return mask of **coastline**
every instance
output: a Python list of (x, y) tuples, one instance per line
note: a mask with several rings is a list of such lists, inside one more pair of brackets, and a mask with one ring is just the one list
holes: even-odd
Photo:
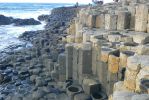
[(147, 0), (132, 0), (134, 1), (126, 0), (122, 0), (117, 2), (100, 5), (94, 5), (74, 7), (62, 7), (53, 9), (50, 16), (44, 15), (39, 16), (39, 19), (46, 21), (45, 30), (33, 31), (24, 32), (18, 39), (31, 42), (33, 46), (32, 47), (17, 51), (11, 53), (9, 57), (0, 61), (0, 89), (1, 93), (0, 98), (8, 100), (83, 100), (140, 100), (149, 99), (149, 28), (149, 5)]
[[(47, 24), (44, 30), (24, 32), (19, 38), (24, 41), (33, 43), (32, 44), (32, 46), (28, 48), (24, 48), (20, 50), (13, 51), (7, 52), (8, 56), (4, 56), (7, 58), (2, 57), (0, 61), (0, 90), (1, 90), (0, 95), (1, 93), (0, 99), (8, 99), (13, 98), (10, 100), (15, 100), (21, 96), (21, 98), (27, 98), (31, 96), (29, 100), (42, 98), (38, 96), (42, 95), (45, 95), (45, 90), (43, 89), (46, 89), (46, 94), (50, 92), (52, 87), (54, 90), (56, 83), (51, 79), (51, 74), (49, 70), (49, 66), (44, 66), (48, 64), (56, 62), (59, 54), (64, 51), (64, 43), (62, 43), (62, 38), (65, 34), (66, 35), (65, 31), (69, 24), (72, 18), (76, 16), (75, 7), (62, 7), (60, 8), (54, 8), (49, 16), (47, 20)], [(62, 91), (58, 88), (56, 88), (58, 91)], [(29, 96), (25, 96), (29, 94), (31, 94)], [(22, 91), (22, 93), (19, 92)], [(53, 67), (55, 66), (50, 66)], [(11, 88), (9, 89), (6, 88)], [(21, 90), (18, 89), (20, 88)], [(42, 91), (43, 93), (40, 92)], [(13, 94), (18, 94), (16, 95)]]

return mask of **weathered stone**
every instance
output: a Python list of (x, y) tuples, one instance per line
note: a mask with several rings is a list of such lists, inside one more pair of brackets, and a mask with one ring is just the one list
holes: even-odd
[(93, 79), (89, 79), (87, 78), (83, 80), (83, 84), (82, 84), (84, 92), (89, 95), (93, 93), (95, 93), (99, 92), (100, 88), (100, 84), (95, 80)]
[(96, 18), (96, 23), (95, 27), (98, 28), (104, 28), (105, 22), (104, 17), (105, 19), (105, 15), (103, 14), (99, 14), (101, 15), (97, 15)]
[(136, 10), (135, 6), (128, 6), (128, 11), (131, 13), (130, 20), (131, 18), (130, 23), (130, 29), (134, 29), (135, 27), (135, 18)]
[(140, 70), (141, 66), (140, 63), (141, 65), (140, 61), (140, 57), (139, 59), (140, 56), (131, 56), (132, 57), (128, 57), (127, 62), (127, 66), (129, 70), (130, 68), (130, 70), (138, 72)]
[(83, 33), (81, 29), (80, 31), (76, 32), (75, 39), (76, 44), (77, 43), (81, 43), (83, 40)]
[(108, 72), (107, 77), (107, 82), (106, 91), (107, 95), (111, 95), (109, 94), (113, 93), (113, 89), (114, 83), (118, 81), (118, 77), (117, 73), (114, 73)]
[[(140, 86), (141, 93), (144, 93), (149, 94), (149, 89), (148, 82), (149, 84), (149, 79), (141, 79)], [(137, 92), (138, 92), (138, 91), (137, 90)]]
[(59, 54), (58, 58), (59, 70), (59, 74), (62, 75), (66, 75), (66, 54), (64, 53), (60, 53), (62, 54)]
[(123, 81), (119, 81), (115, 83), (114, 86), (113, 90), (114, 92), (117, 91), (131, 91), (129, 90), (124, 86), (124, 82)]
[(113, 55), (109, 55), (108, 64), (108, 71), (112, 73), (117, 73), (119, 69), (119, 61), (120, 61), (119, 57)]
[(139, 45), (137, 49), (137, 54), (142, 55), (149, 55), (149, 44), (145, 44), (147, 45)]
[(90, 15), (88, 16), (87, 25), (88, 27), (93, 28), (96, 26), (96, 15)]
[(77, 94), (74, 96), (74, 100), (86, 100), (90, 99), (90, 96), (84, 93), (79, 93), (81, 94)]
[(108, 62), (109, 54), (112, 54), (110, 53), (117, 51), (115, 49), (106, 47), (102, 47), (101, 50), (101, 61), (106, 62)]
[(134, 95), (131, 100), (149, 100), (149, 95), (147, 94), (139, 94), (141, 95), (137, 94), (139, 95)]
[(68, 100), (74, 100), (74, 96), (77, 94), (78, 94), (82, 92), (82, 88), (78, 85), (72, 85), (68, 87), (66, 91), (66, 92), (68, 96)]
[(102, 86), (102, 90), (106, 93), (106, 88), (108, 83), (107, 80), (108, 68), (108, 64), (104, 62), (101, 61), (99, 62), (101, 66), (97, 67), (97, 71), (98, 79), (100, 82)]
[(135, 94), (136, 96), (136, 93), (125, 91), (115, 91), (113, 94), (113, 100), (131, 100), (131, 99)]
[(105, 14), (105, 29), (110, 30), (116, 30), (117, 28), (117, 15), (107, 14)]
[(138, 72), (137, 71), (133, 71), (126, 69), (125, 77), (124, 82), (124, 86), (130, 90), (135, 91), (136, 87), (136, 79)]
[(74, 44), (73, 53), (73, 79), (74, 81), (78, 81), (79, 77), (79, 72), (78, 74), (79, 68), (79, 51), (81, 46), (79, 45), (81, 44)]
[(136, 6), (136, 15), (135, 19), (136, 17), (135, 22), (135, 31), (146, 32), (147, 32), (147, 25), (148, 17), (148, 13), (149, 7), (148, 6), (144, 4), (139, 4), (141, 5)]
[(134, 35), (133, 36), (133, 41), (140, 44), (145, 44), (149, 43), (149, 34), (147, 33), (138, 33)]
[(121, 38), (121, 42), (129, 42), (129, 43), (133, 42), (133, 38), (128, 36), (122, 36)]
[(118, 17), (117, 26), (117, 30), (122, 30), (131, 28), (130, 27), (130, 16), (131, 14), (127, 11), (118, 11)]
[(79, 51), (79, 75), (86, 74), (91, 74), (92, 72), (92, 56), (91, 43), (87, 42), (85, 43), (83, 43)]
[(92, 71), (95, 76), (97, 73), (97, 68), (101, 66), (99, 62), (100, 61), (101, 51), (101, 47), (102, 43), (99, 41), (101, 40), (96, 39), (92, 40)]
[(120, 67), (126, 67), (127, 65), (127, 58), (134, 55), (134, 52), (128, 51), (122, 51), (120, 54)]
[(89, 33), (83, 33), (83, 42), (85, 43), (86, 42), (90, 42), (90, 36), (93, 34)]
[(136, 91), (139, 92), (144, 91), (140, 89), (142, 88), (140, 87), (141, 85), (141, 81), (145, 79), (149, 80), (147, 79), (149, 79), (148, 75), (149, 77), (149, 70), (143, 69), (141, 69), (137, 76), (136, 81)]
[(137, 48), (138, 44), (133, 42), (125, 42), (127, 43), (122, 43), (119, 48), (120, 48), (120, 51), (133, 51), (133, 52), (137, 50)]
[(75, 42), (75, 36), (73, 35), (68, 35), (67, 38), (67, 43), (71, 43)]
[(99, 99), (103, 100), (107, 100), (108, 99), (106, 94), (102, 92), (96, 92), (98, 93), (93, 93), (91, 96), (92, 100), (101, 100)]
[(72, 74), (73, 70), (72, 71), (73, 65), (73, 44), (68, 44), (65, 46), (66, 52), (66, 79), (72, 78)]
[(72, 25), (71, 23), (67, 31), (68, 34), (75, 35), (76, 31), (75, 27), (75, 23), (73, 21)]
[(120, 42), (121, 40), (122, 35), (118, 34), (112, 34), (108, 35), (108, 40), (111, 42)]

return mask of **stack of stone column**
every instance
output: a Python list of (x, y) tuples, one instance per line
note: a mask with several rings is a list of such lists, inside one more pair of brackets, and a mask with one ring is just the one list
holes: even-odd
[(149, 5), (141, 4), (137, 6), (136, 7), (135, 23), (135, 31), (146, 32), (147, 32), (147, 28), (148, 18), (149, 7), (147, 6)]
[(79, 51), (79, 60), (78, 58), (79, 62), (78, 64), (79, 66), (78, 72), (79, 78), (79, 82), (81, 85), (84, 77), (84, 75), (88, 74), (89, 75), (93, 74), (92, 73), (92, 52), (91, 43), (87, 42), (86, 43), (82, 43), (82, 45)]
[[(149, 34), (147, 33), (149, 29), (148, 26), (149, 18), (148, 14), (149, 9), (147, 4), (138, 4), (138, 0), (124, 0), (122, 5), (118, 3), (104, 5), (100, 7), (94, 7), (89, 9), (84, 7), (78, 14), (77, 18), (75, 18), (75, 22), (70, 25), (68, 33), (72, 35), (68, 36), (66, 47), (65, 50), (65, 54), (59, 55), (59, 65), (62, 72), (58, 73), (62, 76), (58, 78), (63, 81), (69, 79), (73, 79), (74, 83), (80, 84), (83, 88), (84, 93), (80, 94), (80, 96), (85, 96), (92, 95), (95, 93), (103, 92), (107, 94), (110, 100), (135, 100), (139, 96), (138, 93), (141, 93), (140, 98), (149, 98), (147, 95), (143, 95), (149, 93), (149, 67)], [(78, 94), (77, 96), (73, 98), (79, 98)], [(100, 12), (102, 8), (103, 12)], [(144, 2), (140, 0), (139, 2)], [(65, 63), (64, 58), (66, 61)], [(119, 97), (122, 96), (122, 98)]]

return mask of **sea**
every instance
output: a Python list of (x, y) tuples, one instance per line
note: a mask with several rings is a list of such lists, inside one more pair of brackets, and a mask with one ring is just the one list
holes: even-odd
[[(60, 3), (0, 3), (0, 14), (10, 17), (17, 18), (23, 18), (21, 19), (29, 18), (33, 18), (37, 20), (38, 16), (44, 14), (50, 14), (52, 9), (55, 8), (60, 7), (64, 7), (71, 6), (74, 4)], [(0, 52), (4, 52), (5, 51), (11, 47), (19, 45), (22, 45), (31, 46), (31, 44), (26, 45), (26, 43), (18, 39), (18, 38), (23, 32), (28, 31), (33, 31), (40, 30), (44, 29), (45, 22), (40, 22), (43, 24), (37, 25), (20, 26), (6, 25), (0, 25)], [(18, 47), (17, 49), (19, 49)]]

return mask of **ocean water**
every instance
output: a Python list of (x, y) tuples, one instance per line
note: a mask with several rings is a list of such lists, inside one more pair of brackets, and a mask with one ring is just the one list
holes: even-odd
[[(10, 16), (16, 18), (23, 18), (21, 19), (28, 18), (33, 18), (37, 20), (37, 18), (39, 15), (46, 14), (50, 14), (50, 11), (54, 8), (66, 6), (71, 6), (74, 4), (61, 4), (45, 3), (14, 3), (0, 3), (0, 14), (7, 16)], [(41, 25), (37, 25), (21, 26), (5, 25), (0, 25), (0, 52), (3, 51), (4, 51), (8, 48), (17, 45), (25, 45), (25, 43), (24, 42), (19, 40), (18, 37), (20, 35), (24, 32), (27, 31), (33, 31), (40, 30), (44, 29), (45, 22), (41, 22), (43, 23)]]

